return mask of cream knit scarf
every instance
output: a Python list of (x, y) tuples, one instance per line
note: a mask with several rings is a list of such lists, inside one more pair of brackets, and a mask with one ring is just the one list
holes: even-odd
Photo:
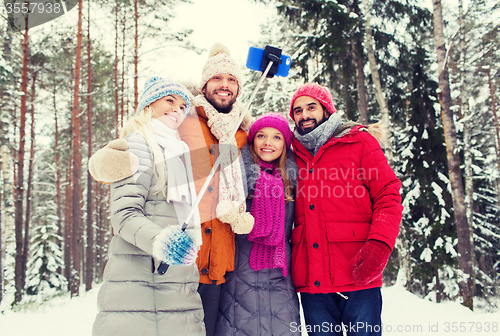
[[(196, 199), (196, 193), (191, 164), (189, 148), (186, 143), (179, 139), (177, 131), (171, 129), (157, 119), (152, 119), (151, 124), (155, 131), (155, 140), (163, 151), (165, 160), (167, 190), (166, 195), (167, 202), (173, 202), (178, 217), (181, 221), (186, 218)], [(189, 235), (198, 247), (202, 244), (201, 229), (201, 225), (199, 211), (196, 210), (190, 223), (189, 228), (194, 226), (193, 233)]]
[(211, 132), (219, 141), (220, 155), (224, 155), (221, 159), (220, 169), (219, 190), (219, 201), (216, 210), (216, 216), (223, 222), (230, 224), (234, 232), (240, 234), (246, 234), (250, 232), (253, 227), (254, 221), (252, 215), (246, 212), (246, 199), (243, 184), (239, 151), (235, 137), (231, 134), (239, 125), (237, 124), (241, 113), (245, 113), (235, 103), (230, 113), (219, 113), (206, 99), (202, 94), (196, 97), (198, 105), (203, 107), (208, 119), (208, 126)]

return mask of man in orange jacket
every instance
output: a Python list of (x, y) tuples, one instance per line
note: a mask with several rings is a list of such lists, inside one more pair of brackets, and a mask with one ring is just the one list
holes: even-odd
[[(253, 226), (253, 218), (233, 199), (246, 203), (238, 159), (239, 151), (247, 142), (247, 131), (251, 122), (251, 116), (236, 99), (241, 91), (243, 77), (240, 68), (224, 45), (217, 43), (209, 51), (209, 58), (203, 69), (200, 86), (201, 90), (192, 101), (195, 106), (178, 129), (181, 138), (190, 148), (193, 173), (197, 192), (198, 194), (223, 146), (229, 151), (228, 158), (221, 163), (222, 167), (209, 184), (199, 206), (201, 220), (203, 243), (198, 254), (197, 264), (200, 272), (200, 283), (198, 291), (201, 296), (204, 309), (207, 335), (213, 335), (220, 302), (221, 284), (225, 282), (224, 273), (234, 270), (234, 233), (249, 233)], [(241, 113), (246, 114), (241, 125), (235, 125)], [(238, 126), (238, 130), (233, 139), (227, 135)], [(223, 173), (226, 178), (220, 178)]]

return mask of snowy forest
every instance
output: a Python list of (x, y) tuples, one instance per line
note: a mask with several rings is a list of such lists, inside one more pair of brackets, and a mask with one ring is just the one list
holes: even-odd
[[(265, 81), (251, 107), (254, 116), (270, 111), (287, 114), (290, 99), (299, 84), (316, 82), (329, 87), (343, 119), (368, 124), (380, 121), (388, 128), (388, 141), (383, 145), (386, 156), (402, 183), (403, 217), (396, 246), (384, 274), (385, 286), (400, 282), (408, 291), (433, 302), (456, 301), (473, 310), (476, 302), (497, 305), (500, 294), (500, 134), (497, 111), (500, 80), (500, 0), (459, 0), (451, 2), (412, 0), (248, 0), (266, 5), (276, 13), (262, 28), (262, 39), (250, 42), (257, 47), (277, 46), (293, 59), (289, 77)], [(179, 47), (186, 53), (200, 53), (201, 49), (190, 40), (190, 31), (170, 26), (176, 6), (190, 0), (77, 0), (74, 8), (76, 20), (60, 21), (56, 30), (48, 23), (37, 28), (17, 29), (10, 24), (2, 1), (0, 61), (0, 307), (13, 309), (69, 293), (72, 298), (102, 282), (108, 243), (112, 234), (109, 219), (109, 186), (92, 180), (87, 169), (88, 157), (117, 137), (123, 123), (135, 110), (140, 92), (138, 69), (144, 57), (143, 46), (153, 41)], [(245, 69), (246, 81), (241, 101), (248, 100), (260, 73)], [(106, 38), (91, 36), (97, 30), (107, 32)]]

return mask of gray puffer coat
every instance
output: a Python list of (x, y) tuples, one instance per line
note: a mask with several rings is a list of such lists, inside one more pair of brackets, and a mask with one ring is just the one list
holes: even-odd
[(142, 136), (134, 132), (128, 138), (128, 150), (139, 158), (139, 171), (132, 176), (111, 184), (111, 221), (114, 233), (109, 249), (110, 256), (104, 272), (104, 282), (98, 294), (98, 313), (93, 328), (93, 336), (154, 336), (183, 335), (204, 336), (205, 332), (201, 299), (197, 292), (199, 277), (199, 273), (196, 264), (188, 266), (171, 266), (163, 276), (155, 272), (160, 262), (152, 257), (152, 247), (155, 237), (167, 226), (180, 224), (173, 203), (167, 203), (163, 192), (155, 193), (151, 190), (156, 183), (157, 177), (152, 168), (153, 157), (150, 148)]
[[(264, 336), (299, 335), (290, 331), (298, 329), (290, 326), (300, 326), (299, 307), (298, 297), (290, 273), (284, 278), (281, 269), (277, 268), (255, 271), (250, 267), (249, 260), (253, 243), (248, 240), (248, 235), (241, 235), (235, 234), (235, 270), (226, 274), (226, 282), (222, 285), (222, 289), (219, 313), (216, 329), (216, 335), (225, 336), (235, 336), (260, 335)], [(259, 165), (254, 162), (247, 145), (241, 150), (249, 194), (253, 194), (260, 171)], [(294, 200), (285, 204), (285, 232), (287, 261), (289, 271), (291, 260), (291, 248), (289, 243), (294, 219)], [(287, 154), (286, 168), (288, 177), (295, 186), (296, 184), (297, 168), (291, 150)], [(247, 200), (247, 211), (251, 208), (252, 199)]]

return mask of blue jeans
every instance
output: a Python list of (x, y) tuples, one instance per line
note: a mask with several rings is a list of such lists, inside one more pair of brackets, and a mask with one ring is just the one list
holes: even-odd
[(347, 336), (380, 336), (382, 327), (381, 322), (382, 296), (380, 288), (368, 289), (350, 292), (341, 292), (347, 299), (336, 293), (322, 294), (318, 294), (300, 293), (307, 331), (309, 336), (320, 336), (329, 335), (342, 336), (345, 329)]

